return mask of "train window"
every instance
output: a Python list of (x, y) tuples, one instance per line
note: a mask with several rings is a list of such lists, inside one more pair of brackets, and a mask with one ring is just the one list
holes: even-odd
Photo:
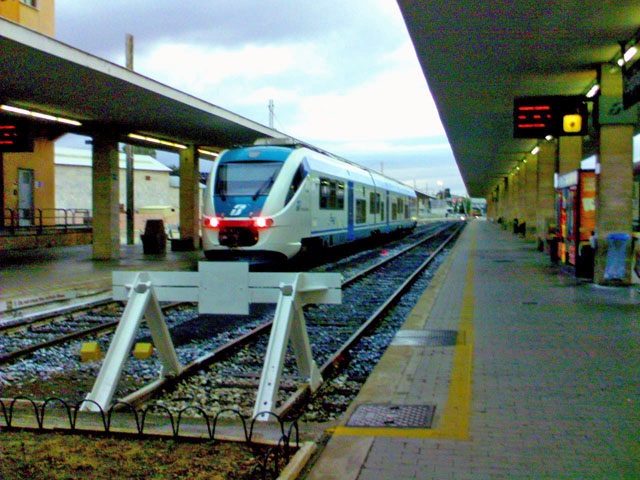
[(393, 202), (392, 205), (391, 220), (396, 220), (397, 218), (397, 203)]
[(340, 210), (344, 209), (345, 183), (322, 178), (320, 180), (320, 209)]
[(302, 182), (306, 176), (307, 172), (303, 165), (301, 164), (296, 171), (293, 178), (288, 191), (287, 196), (285, 200), (285, 205), (289, 203), (289, 202), (293, 197), (299, 188)]
[(385, 203), (386, 202), (382, 201), (380, 203), (380, 209), (381, 221), (384, 221), (385, 217)]
[(223, 197), (228, 196), (252, 196), (255, 200), (260, 196), (267, 196), (282, 166), (282, 162), (234, 162), (220, 165), (216, 173), (215, 194)]
[(356, 214), (355, 223), (365, 223), (366, 221), (366, 200), (364, 199), (357, 199), (356, 202)]
[(371, 192), (369, 198), (371, 199), (369, 200), (370, 206), (370, 213), (373, 214), (377, 214), (381, 213), (381, 197), (379, 193), (375, 193)]

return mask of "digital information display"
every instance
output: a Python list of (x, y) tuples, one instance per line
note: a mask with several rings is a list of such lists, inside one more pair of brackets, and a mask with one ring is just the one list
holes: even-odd
[(16, 119), (4, 117), (0, 117), (0, 152), (33, 152), (34, 147), (34, 143), (30, 133), (29, 125), (25, 122)]
[(584, 96), (535, 96), (531, 97), (515, 97), (513, 114), (514, 124), (514, 138), (544, 138), (549, 135), (556, 137), (561, 136), (582, 136), (587, 134), (588, 120), (588, 111)]

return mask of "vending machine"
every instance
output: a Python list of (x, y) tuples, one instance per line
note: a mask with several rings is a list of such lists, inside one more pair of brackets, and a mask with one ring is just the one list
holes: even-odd
[(558, 246), (558, 255), (561, 263), (574, 267), (577, 276), (591, 276), (593, 269), (593, 251), (590, 245), (590, 239), (595, 229), (596, 214), (596, 176), (594, 170), (577, 170), (558, 176), (556, 191), (556, 210), (559, 233)]

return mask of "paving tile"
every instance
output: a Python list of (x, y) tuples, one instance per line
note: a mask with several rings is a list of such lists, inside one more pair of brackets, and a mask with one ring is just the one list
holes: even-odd
[[(422, 296), (427, 305), (413, 310), (405, 329), (458, 329), (472, 236), (476, 236), (474, 259), (474, 344), (470, 440), (423, 439), (406, 442), (376, 436), (364, 463), (352, 467), (360, 471), (360, 478), (404, 478), (393, 471), (399, 466), (416, 467), (415, 477), (408, 471), (401, 471), (410, 478), (494, 479), (498, 478), (535, 479), (575, 478), (580, 479), (640, 479), (640, 332), (637, 313), (640, 309), (640, 295), (632, 289), (604, 289), (591, 285), (580, 284), (549, 267), (547, 258), (529, 244), (487, 222), (470, 222), (454, 251), (438, 274), (439, 283)], [(434, 426), (438, 426), (448, 394), (454, 349), (438, 347), (416, 351), (405, 364), (385, 365), (404, 378), (395, 382), (399, 387), (390, 398), (407, 400), (427, 399), (437, 405)]]

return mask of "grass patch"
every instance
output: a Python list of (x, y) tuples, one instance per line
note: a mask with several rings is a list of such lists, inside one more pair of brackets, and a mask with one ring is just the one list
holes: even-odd
[(222, 479), (241, 480), (258, 478), (255, 453), (246, 445), (235, 443), (208, 442), (204, 443), (179, 442), (169, 439), (152, 439), (136, 440), (120, 439), (104, 436), (91, 436), (72, 434), (38, 433), (19, 431), (14, 432), (0, 431), (0, 479), (60, 480), (95, 479), (138, 479), (142, 480), (163, 479)]

